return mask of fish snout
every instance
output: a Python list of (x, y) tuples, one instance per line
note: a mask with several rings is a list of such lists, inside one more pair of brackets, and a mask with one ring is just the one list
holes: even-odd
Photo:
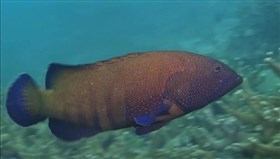
[(239, 86), (243, 81), (243, 79), (239, 74), (236, 79), (236, 82)]

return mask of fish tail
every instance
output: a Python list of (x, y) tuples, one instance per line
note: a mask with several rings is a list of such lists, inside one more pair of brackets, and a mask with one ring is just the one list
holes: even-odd
[(42, 92), (32, 78), (32, 77), (27, 74), (23, 74), (18, 77), (18, 78), (9, 89), (6, 104), (7, 107), (7, 111), (12, 120), (16, 122), (19, 125), (26, 127), (33, 125), (37, 123), (46, 119), (46, 116), (43, 115), (41, 110), (44, 105)]

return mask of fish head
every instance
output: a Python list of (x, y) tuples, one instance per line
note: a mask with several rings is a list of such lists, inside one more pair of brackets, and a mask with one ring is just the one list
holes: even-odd
[(169, 100), (173, 101), (186, 113), (188, 113), (201, 108), (214, 101), (226, 94), (233, 89), (242, 83), (242, 77), (235, 72), (235, 71), (225, 64), (217, 60), (203, 56), (197, 55), (199, 56), (194, 55), (191, 59), (190, 62), (186, 62), (185, 67), (183, 70), (175, 73), (169, 77), (166, 83), (164, 94), (164, 97)]
[(217, 60), (211, 59), (209, 59), (205, 67), (204, 68), (205, 70), (201, 72), (207, 72), (203, 74), (205, 77), (199, 79), (201, 80), (205, 80), (201, 83), (205, 83), (205, 88), (209, 94), (206, 97), (209, 103), (221, 97), (229, 92), (241, 84), (243, 80), (241, 76), (238, 74), (231, 68), (227, 65)]

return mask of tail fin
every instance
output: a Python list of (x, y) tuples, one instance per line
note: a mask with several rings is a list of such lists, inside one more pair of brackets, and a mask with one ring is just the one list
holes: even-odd
[(42, 94), (39, 89), (34, 80), (27, 74), (23, 74), (19, 76), (19, 77), (13, 84), (10, 88), (8, 92), (7, 101), (6, 103), (9, 116), (18, 124), (25, 127), (35, 124), (47, 118), (39, 113), (38, 113), (40, 109), (43, 105), (42, 98)]

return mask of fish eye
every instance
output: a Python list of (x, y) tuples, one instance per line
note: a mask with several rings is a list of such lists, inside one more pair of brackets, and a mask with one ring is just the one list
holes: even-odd
[(215, 66), (214, 70), (215, 72), (219, 72), (221, 70), (221, 66)]

